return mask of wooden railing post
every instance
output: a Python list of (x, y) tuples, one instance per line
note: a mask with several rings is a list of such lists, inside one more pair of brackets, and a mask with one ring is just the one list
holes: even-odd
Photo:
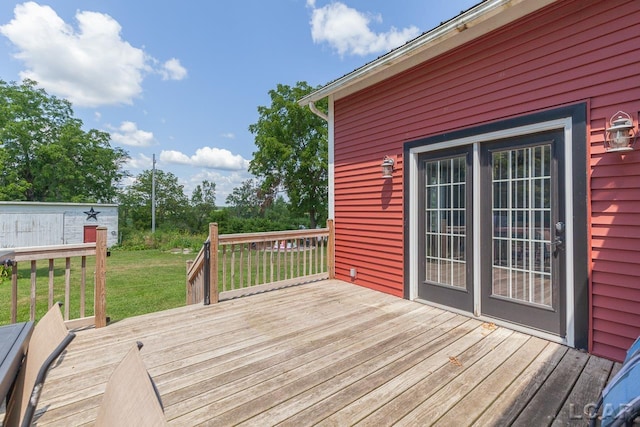
[(218, 303), (219, 299), (218, 288), (218, 252), (219, 246), (218, 223), (210, 223), (209, 227), (210, 249), (210, 268), (208, 273), (210, 276), (209, 284), (210, 288), (209, 287), (210, 303)]
[(95, 299), (94, 303), (95, 325), (96, 328), (105, 327), (107, 322), (106, 309), (106, 268), (107, 246), (107, 228), (103, 226), (99, 226), (96, 230), (96, 257), (95, 266), (96, 270), (95, 275)]
[(329, 279), (335, 279), (335, 238), (334, 219), (327, 219), (327, 227), (329, 230), (327, 242), (327, 266)]

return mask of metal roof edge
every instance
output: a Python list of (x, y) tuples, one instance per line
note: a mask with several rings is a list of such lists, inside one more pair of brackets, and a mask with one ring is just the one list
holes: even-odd
[(119, 204), (111, 203), (86, 203), (64, 202), (51, 202), (29, 201), (0, 201), (0, 206), (4, 205), (6, 206), (10, 205), (23, 206), (57, 206), (80, 207), (92, 206), (97, 207), (119, 207)]
[(353, 71), (327, 84), (318, 90), (307, 95), (298, 101), (299, 105), (307, 105), (332, 95), (340, 94), (344, 96), (388, 78), (424, 61), (457, 47), (529, 14), (559, 0), (486, 0), (435, 28), (422, 34), (414, 39)]

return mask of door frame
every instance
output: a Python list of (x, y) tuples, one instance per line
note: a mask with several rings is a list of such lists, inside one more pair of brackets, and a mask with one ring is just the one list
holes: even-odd
[[(564, 337), (483, 316), (481, 304), (481, 268), (474, 268), (473, 281), (475, 299), (473, 315), (482, 320), (486, 320), (550, 340), (562, 343), (572, 347), (587, 348), (589, 329), (588, 269), (587, 204), (587, 170), (586, 103), (582, 103), (504, 120), (475, 127), (453, 131), (405, 143), (403, 155), (404, 168), (404, 210), (405, 214), (404, 241), (404, 268), (405, 272), (404, 297), (416, 301), (420, 262), (418, 258), (420, 240), (418, 233), (419, 187), (418, 183), (419, 155), (432, 151), (471, 146), (473, 153), (473, 207), (481, 206), (480, 152), (481, 144), (499, 139), (515, 137), (554, 130), (564, 131), (564, 151), (565, 193), (566, 255), (567, 263), (565, 271), (566, 295), (565, 313), (566, 317), (566, 329)], [(473, 208), (473, 266), (480, 266), (480, 232), (481, 228), (480, 209)], [(449, 307), (442, 307), (451, 311), (459, 311)]]

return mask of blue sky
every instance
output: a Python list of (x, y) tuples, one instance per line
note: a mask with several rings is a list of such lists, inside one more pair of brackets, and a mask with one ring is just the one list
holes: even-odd
[(343, 0), (339, 1), (309, 0), (55, 0), (32, 2), (4, 1), (0, 5), (0, 80), (19, 81), (26, 77), (36, 80), (47, 92), (73, 101), (75, 115), (83, 121), (86, 129), (94, 128), (110, 132), (113, 146), (120, 146), (131, 155), (127, 168), (134, 176), (151, 167), (151, 158), (155, 153), (158, 168), (176, 175), (188, 195), (195, 186), (205, 179), (216, 183), (216, 202), (221, 206), (230, 192), (251, 176), (246, 169), (256, 147), (248, 127), (258, 120), (257, 107), (271, 103), (267, 93), (279, 84), (294, 86), (300, 80), (314, 86), (323, 85), (348, 73), (476, 4), (478, 0)]

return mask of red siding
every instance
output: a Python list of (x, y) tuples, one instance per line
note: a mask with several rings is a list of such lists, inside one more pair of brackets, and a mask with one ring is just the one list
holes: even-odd
[[(590, 165), (592, 232), (592, 328), (590, 349), (596, 354), (620, 360), (622, 352), (640, 332), (640, 150), (625, 154), (604, 154), (602, 142), (605, 121), (620, 108), (633, 115), (636, 124), (640, 105), (640, 2), (636, 0), (587, 1), (577, 0), (560, 2), (484, 37), (335, 103), (335, 181), (336, 273), (339, 278), (349, 281), (349, 268), (358, 269), (356, 283), (396, 295), (402, 295), (404, 276), (403, 243), (403, 143), (432, 135), (578, 102), (587, 102), (590, 158), (583, 160)], [(396, 157), (396, 170), (390, 183), (382, 179), (380, 164), (384, 155)]]

